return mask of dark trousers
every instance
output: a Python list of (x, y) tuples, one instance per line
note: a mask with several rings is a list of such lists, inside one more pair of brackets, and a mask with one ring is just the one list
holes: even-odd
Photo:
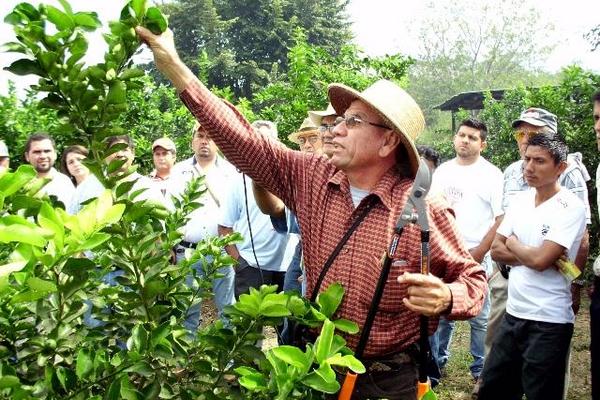
[(600, 277), (595, 277), (594, 290), (591, 297), (590, 312), (590, 322), (591, 338), (590, 351), (591, 355), (592, 397), (593, 400), (600, 400)]
[[(417, 382), (417, 366), (414, 360), (414, 356), (404, 353), (399, 353), (376, 360), (362, 360), (367, 370), (364, 374), (360, 374), (357, 379), (351, 400), (374, 400), (378, 399), (399, 400), (415, 400), (417, 394), (416, 390)], [(338, 374), (338, 380), (342, 386), (345, 375)], [(332, 396), (328, 396), (328, 399), (337, 399), (338, 394)]]
[(562, 324), (534, 321), (517, 318), (506, 313), (500, 325), (484, 367), (478, 400), (520, 400), (525, 393), (527, 400), (562, 400), (563, 394), (567, 352), (573, 332), (573, 324)]
[(238, 299), (241, 294), (248, 293), (251, 287), (258, 288), (263, 284), (271, 285), (275, 284), (278, 285), (278, 292), (283, 290), (285, 272), (261, 270), (255, 267), (249, 265), (247, 261), (240, 257), (238, 261), (238, 265), (235, 268), (235, 298)]

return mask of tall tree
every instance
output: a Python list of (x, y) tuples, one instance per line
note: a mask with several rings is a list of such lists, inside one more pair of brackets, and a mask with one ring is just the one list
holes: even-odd
[(600, 24), (593, 28), (587, 33), (585, 34), (585, 38), (589, 41), (592, 46), (592, 51), (597, 51), (600, 47)]
[(419, 101), (424, 107), (429, 109), (460, 92), (512, 87), (518, 84), (533, 85), (548, 83), (550, 76), (539, 68), (555, 46), (548, 39), (554, 29), (553, 25), (544, 21), (537, 9), (520, 0), (486, 0), (479, 2), (457, 2), (450, 0), (438, 0), (427, 5), (426, 17), (422, 20), (419, 38), (420, 47), (415, 67), (411, 69), (411, 87)]
[(257, 0), (250, 3), (244, 0), (176, 0), (162, 5), (163, 12), (170, 15), (170, 25), (174, 31), (178, 48), (185, 62), (211, 86), (232, 88), (236, 97), (251, 97), (253, 92), (267, 84), (270, 74), (275, 71), (284, 72), (288, 67), (287, 51), (293, 46), (293, 31), (299, 27), (308, 32), (308, 43), (326, 48), (329, 54), (336, 54), (341, 47), (351, 39), (350, 24), (345, 10), (349, 0)]

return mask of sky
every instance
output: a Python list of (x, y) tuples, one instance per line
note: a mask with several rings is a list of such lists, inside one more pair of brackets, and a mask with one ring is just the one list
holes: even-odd
[[(353, 23), (354, 40), (367, 54), (373, 56), (399, 53), (415, 56), (417, 49), (416, 34), (418, 30), (416, 25), (425, 12), (425, 1), (409, 0), (351, 0), (348, 10), (350, 18)], [(528, 0), (543, 13), (543, 18), (554, 24), (556, 32), (557, 42), (556, 49), (547, 60), (544, 69), (551, 72), (556, 72), (562, 67), (570, 64), (577, 63), (585, 68), (600, 72), (600, 50), (591, 53), (589, 43), (583, 38), (583, 34), (600, 22), (600, 0), (571, 0), (567, 1), (547, 0)], [(73, 11), (96, 11), (104, 24), (103, 29), (107, 30), (107, 21), (117, 19), (125, 0), (104, 0), (91, 5), (89, 0), (70, 0)], [(17, 82), (19, 90), (38, 81), (36, 77), (17, 77), (3, 70), (0, 73), (0, 95), (7, 93), (9, 79)], [(90, 37), (90, 53), (86, 60), (91, 64), (101, 61), (106, 48), (99, 32)], [(1, 44), (15, 39), (11, 25), (0, 22), (0, 32)], [(21, 0), (0, 0), (0, 16), (5, 17)], [(19, 58), (20, 54), (2, 53), (0, 57), (0, 69)], [(56, 0), (46, 0), (46, 4), (51, 4), (61, 8)], [(39, 4), (40, 0), (29, 0), (33, 4)]]

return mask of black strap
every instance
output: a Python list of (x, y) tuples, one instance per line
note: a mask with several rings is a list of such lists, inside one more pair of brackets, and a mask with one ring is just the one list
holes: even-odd
[(356, 218), (351, 226), (346, 232), (324, 264), (313, 291), (310, 299), (313, 303), (316, 299), (323, 281), (329, 269), (343, 247), (371, 209), (375, 206), (377, 197), (372, 195), (369, 199), (369, 203), (365, 206), (360, 214)]

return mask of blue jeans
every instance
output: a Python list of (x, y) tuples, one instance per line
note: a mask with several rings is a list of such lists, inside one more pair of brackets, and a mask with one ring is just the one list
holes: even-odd
[[(473, 362), (470, 366), (471, 375), (476, 379), (479, 377), (483, 369), (485, 350), (485, 341), (487, 329), (488, 316), (490, 311), (489, 289), (485, 296), (483, 307), (477, 316), (469, 320), (471, 329), (470, 346), (470, 352), (473, 358)], [(446, 365), (450, 356), (450, 344), (455, 323), (446, 319), (441, 316), (437, 330), (430, 339), (432, 347), (432, 354), (436, 359), (440, 368), (444, 368)], [(482, 265), (486, 271), (487, 276), (491, 271), (491, 260), (488, 253), (484, 258)]]
[(296, 246), (293, 257), (286, 271), (284, 281), (283, 289), (285, 292), (295, 290), (304, 295), (304, 280), (301, 285), (298, 279), (304, 274), (301, 267), (302, 254), (302, 250), (301, 241)]
[[(219, 318), (225, 322), (227, 322), (223, 315), (224, 306), (235, 304), (234, 290), (235, 274), (232, 266), (226, 266), (219, 269), (218, 272), (222, 277), (214, 279), (212, 283), (214, 296), (214, 300), (217, 310)], [(195, 334), (200, 324), (201, 314), (201, 303), (191, 305), (188, 310), (183, 325), (190, 332)], [(195, 263), (191, 266), (199, 276), (204, 276), (204, 272), (200, 261)], [(190, 274), (186, 279), (186, 283), (190, 288), (195, 289), (194, 277)], [(185, 258), (184, 252), (176, 252), (176, 261), (178, 263)]]

